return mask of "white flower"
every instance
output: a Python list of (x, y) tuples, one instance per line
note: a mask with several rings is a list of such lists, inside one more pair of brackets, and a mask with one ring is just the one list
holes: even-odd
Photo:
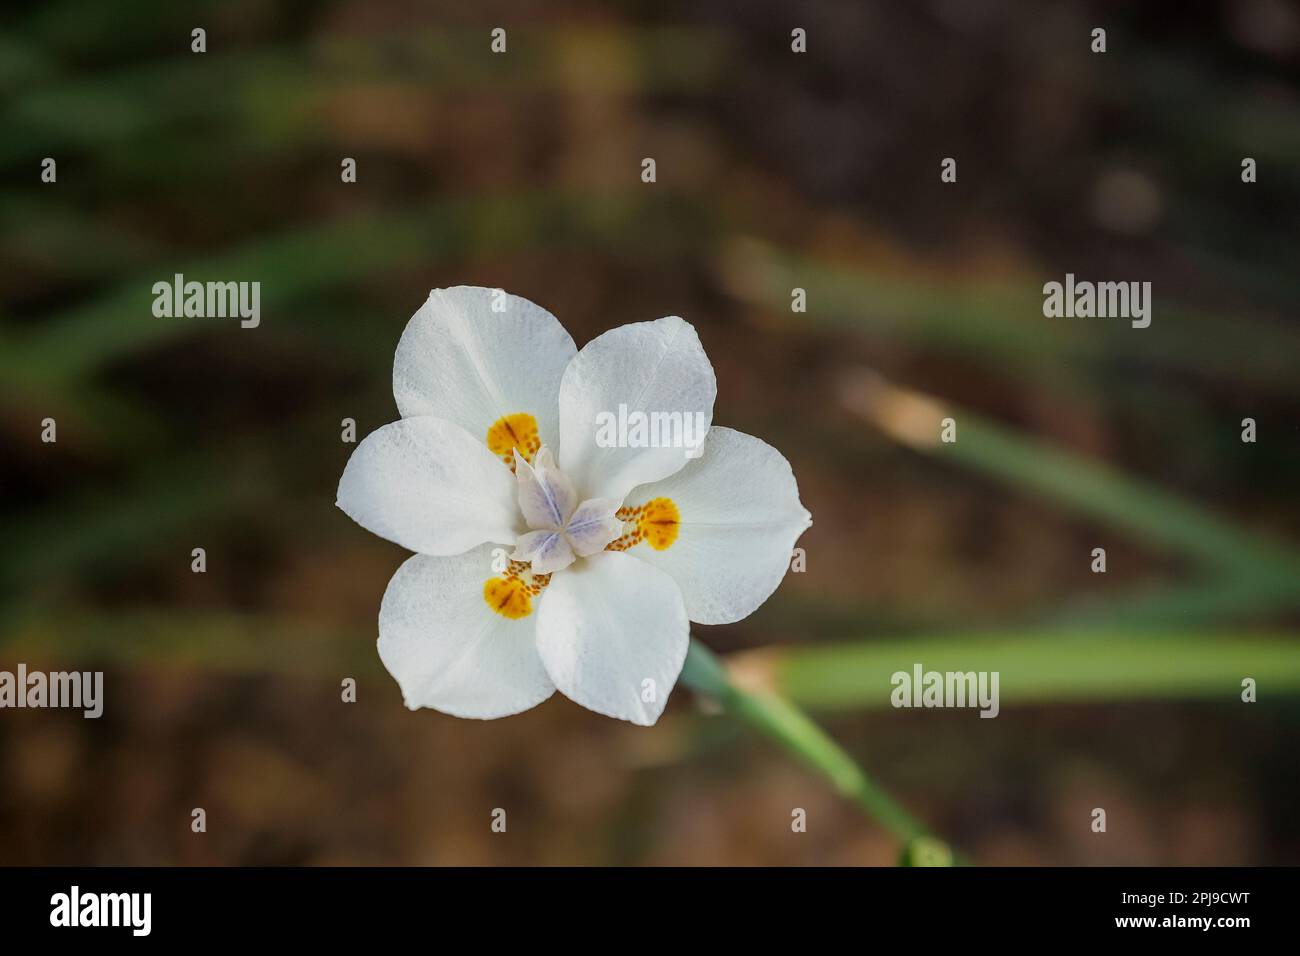
[[(393, 392), (403, 419), (374, 431), (354, 450), (340, 481), (337, 504), (360, 525), (417, 553), (400, 566), (385, 592), (379, 616), (378, 653), (412, 709), (427, 706), (455, 716), (489, 719), (521, 712), (547, 699), (555, 690), (599, 713), (645, 725), (655, 723), (680, 672), (688, 648), (689, 622), (721, 625), (745, 618), (773, 593), (787, 570), (795, 540), (810, 523), (787, 460), (761, 440), (724, 427), (709, 427), (716, 390), (715, 375), (692, 326), (676, 316), (624, 326), (600, 335), (579, 351), (554, 316), (529, 301), (483, 287), (436, 289), (408, 324), (396, 349)], [(696, 415), (708, 430), (701, 451), (660, 441), (629, 441), (619, 448), (597, 440), (597, 421), (624, 405), (633, 412)]]

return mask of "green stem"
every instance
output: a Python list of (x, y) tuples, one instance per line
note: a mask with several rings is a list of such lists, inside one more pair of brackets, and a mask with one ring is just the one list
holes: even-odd
[(839, 793), (856, 804), (901, 840), (909, 844), (921, 838), (933, 841), (925, 827), (878, 786), (835, 741), (797, 707), (778, 695), (743, 689), (734, 682), (719, 659), (696, 639), (692, 638), (681, 680), (695, 691), (715, 699), (729, 712), (769, 736), (811, 768), (826, 777)]

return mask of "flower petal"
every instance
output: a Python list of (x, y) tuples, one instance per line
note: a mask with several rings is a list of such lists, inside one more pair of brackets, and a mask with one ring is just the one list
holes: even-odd
[(622, 522), (613, 515), (621, 503), (611, 497), (585, 500), (574, 511), (565, 530), (577, 555), (585, 557), (602, 551), (606, 545), (618, 538), (622, 531)]
[(702, 456), (668, 479), (635, 489), (627, 501), (630, 506), (661, 497), (670, 498), (678, 507), (680, 522), (676, 539), (662, 551), (640, 545), (628, 553), (669, 573), (681, 588), (690, 620), (703, 624), (727, 624), (748, 616), (774, 592), (788, 570), (795, 541), (812, 522), (799, 500), (797, 485), (789, 463), (776, 449), (751, 435), (715, 425), (708, 434)]
[(515, 480), (486, 447), (458, 426), (436, 417), (408, 418), (384, 426), (367, 436), (352, 453), (339, 483), (337, 505), (366, 529), (413, 551), (434, 555), (459, 554), (485, 542), (513, 543), (520, 529), (514, 500)]
[(552, 314), (526, 299), (489, 288), (460, 286), (434, 290), (405, 328), (396, 350), (393, 378), (395, 399), (403, 417), (434, 415), (456, 423), (481, 442), (495, 422), (511, 414), (526, 413), (535, 417), (542, 440), (554, 446), (558, 439), (557, 391), (565, 368), (577, 351), (572, 339)]
[[(627, 415), (677, 415), (679, 438), (692, 437), (698, 446), (711, 422), (716, 389), (715, 375), (693, 326), (676, 316), (627, 325), (602, 334), (583, 347), (566, 368), (560, 387), (560, 465), (584, 497), (614, 497), (621, 501), (632, 487), (671, 475), (687, 463), (689, 447), (602, 447), (596, 439), (609, 415), (618, 418), (622, 404)], [(636, 440), (630, 428), (628, 438)]]
[(400, 686), (407, 708), (429, 707), (459, 717), (490, 719), (525, 711), (547, 699), (555, 691), (536, 650), (534, 614), (512, 619), (495, 612), (484, 600), (484, 582), (493, 576), (493, 546), (487, 545), (455, 557), (412, 556), (398, 570), (387, 587), (380, 610), (378, 649), (381, 660)]
[(577, 504), (577, 496), (569, 479), (555, 468), (548, 448), (543, 447), (538, 454), (536, 467), (532, 466), (519, 452), (515, 453), (516, 476), (518, 485), (518, 498), (520, 509), (530, 529), (562, 529)]
[(551, 579), (539, 605), (537, 625), (538, 650), (551, 679), (562, 693), (581, 705), (599, 713), (643, 725), (655, 724), (683, 666), (689, 639), (689, 626), (679, 589), (668, 575), (625, 554), (608, 551), (588, 558)]
[(570, 544), (563, 533), (557, 530), (539, 530), (524, 534), (518, 539), (514, 553), (510, 556), (512, 560), (530, 562), (535, 575), (550, 574), (567, 567), (576, 559)]

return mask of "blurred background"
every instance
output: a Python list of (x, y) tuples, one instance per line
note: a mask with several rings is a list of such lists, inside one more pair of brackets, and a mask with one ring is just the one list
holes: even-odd
[[(374, 651), (379, 598), (405, 552), (360, 529), (333, 506), (349, 417), (361, 436), (394, 418), (391, 359), (404, 324), (434, 286), (500, 286), (552, 310), (580, 344), (615, 325), (678, 313), (695, 324), (719, 376), (715, 421), (763, 437), (789, 457), (815, 524), (801, 540), (807, 563), (749, 620), (695, 633), (737, 669), (805, 706), (881, 784), (973, 861), (991, 864), (1279, 864), (1300, 862), (1300, 643), (1300, 335), (1295, 235), (1300, 212), (1300, 9), (1285, 0), (1151, 4), (984, 2), (472, 3), (51, 0), (0, 14), (0, 543), (0, 669), (104, 669), (105, 716), (50, 710), (0, 711), (0, 864), (893, 864), (898, 841), (767, 740), (679, 687), (657, 727), (636, 729), (555, 698), (524, 716), (484, 723), (407, 710)], [(889, 673), (912, 667), (1000, 670), (1002, 714), (889, 709)], [(262, 282), (261, 323), (152, 317), (152, 285), (173, 276)], [(1151, 281), (1154, 321), (1043, 318), (1041, 284), (1069, 273), (1091, 280)], [(957, 444), (933, 443), (944, 415), (957, 419)], [(1259, 680), (1258, 703), (1240, 702), (1242, 677)], [(942, 158), (957, 158), (958, 182), (940, 183)], [(508, 834), (489, 831), (494, 807), (508, 810)], [(1108, 833), (1091, 832), (1091, 808), (1107, 809)], [(208, 833), (190, 832), (193, 807), (207, 810)], [(808, 811), (808, 833), (791, 833), (793, 807)], [(42, 158), (57, 159), (57, 183), (40, 182)], [(1242, 158), (1258, 161), (1258, 183), (1241, 182)], [(192, 548), (207, 549), (207, 573), (191, 573)], [(507, 53), (490, 52), (492, 28), (507, 30)], [(194, 27), (207, 30), (207, 53), (189, 52)], [(357, 703), (340, 702), (344, 677), (359, 682)], [(1107, 53), (1091, 53), (1093, 27), (1107, 29)], [(344, 157), (357, 160), (357, 183), (339, 181)], [(1091, 573), (1093, 548), (1107, 549), (1107, 573)], [(807, 54), (791, 52), (792, 29), (807, 30)], [(57, 420), (57, 444), (40, 441), (44, 418)], [(642, 158), (656, 159), (657, 182), (641, 182)], [(1240, 441), (1244, 417), (1257, 420), (1258, 441)]]

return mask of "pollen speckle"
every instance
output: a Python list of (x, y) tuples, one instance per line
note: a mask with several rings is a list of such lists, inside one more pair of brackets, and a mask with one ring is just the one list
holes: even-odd
[(497, 613), (511, 620), (517, 620), (530, 615), (532, 608), (531, 589), (517, 577), (492, 577), (485, 582), (483, 592), (485, 602)]
[(527, 413), (514, 413), (500, 418), (489, 427), (486, 434), (486, 443), (491, 452), (497, 455), (514, 471), (515, 466), (514, 451), (517, 448), (522, 456), (531, 463), (541, 444), (535, 417)]
[(623, 550), (645, 540), (654, 550), (666, 550), (676, 541), (680, 528), (680, 513), (675, 503), (669, 498), (659, 497), (633, 509), (621, 509), (617, 516), (626, 521), (635, 521), (635, 528), (616, 541), (610, 547), (621, 544), (616, 550)]

